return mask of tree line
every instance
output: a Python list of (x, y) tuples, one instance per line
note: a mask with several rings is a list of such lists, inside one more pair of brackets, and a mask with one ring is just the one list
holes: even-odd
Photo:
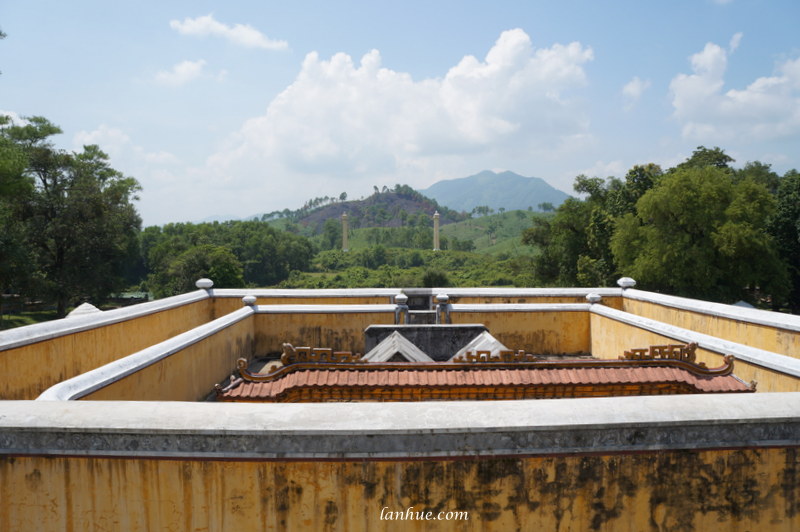
[(135, 179), (124, 175), (110, 166), (107, 155), (96, 146), (84, 146), (81, 152), (68, 152), (54, 147), (51, 138), (62, 131), (43, 117), (27, 118), (21, 125), (12, 123), (8, 117), (0, 117), (0, 293), (18, 295), (24, 300), (40, 300), (54, 303), (58, 317), (64, 316), (69, 307), (86, 300), (96, 304), (103, 303), (111, 294), (133, 287), (162, 297), (193, 290), (196, 279), (209, 276), (220, 286), (237, 287), (274, 285), (287, 278), (292, 270), (307, 269), (315, 250), (308, 239), (272, 228), (266, 222), (246, 221), (206, 224), (168, 224), (162, 227), (141, 228), (141, 220), (133, 204), (140, 187)]
[[(620, 276), (632, 276), (644, 289), (723, 302), (740, 300), (800, 312), (800, 174), (794, 169), (779, 177), (768, 164), (753, 162), (734, 170), (733, 159), (720, 149), (699, 147), (686, 161), (665, 171), (655, 164), (636, 165), (622, 178), (576, 177), (573, 187), (584, 199), (570, 198), (548, 215), (532, 217), (533, 226), (523, 232), (522, 241), (537, 248), (533, 257), (494, 257), (496, 268), (486, 263), (464, 270), (473, 241), (442, 238), (442, 248), (453, 254), (430, 254), (431, 265), (412, 249), (400, 254), (400, 248), (431, 249), (432, 231), (428, 214), (407, 215), (398, 227), (371, 228), (363, 235), (370, 249), (345, 255), (335, 251), (341, 243), (341, 220), (328, 218), (316, 243), (303, 236), (280, 230), (261, 220), (193, 224), (179, 223), (144, 228), (133, 204), (140, 187), (137, 181), (113, 169), (98, 146), (86, 146), (78, 153), (56, 149), (50, 138), (62, 131), (44, 118), (32, 117), (17, 125), (0, 117), (0, 292), (53, 303), (59, 316), (83, 300), (102, 304), (110, 295), (133, 287), (163, 297), (193, 290), (196, 279), (207, 276), (224, 287), (316, 285), (323, 280), (313, 275), (330, 272), (324, 283), (335, 286), (377, 281), (363, 272), (380, 269), (381, 282), (415, 282), (428, 270), (445, 273), (454, 284), (485, 282), (523, 286), (612, 286)], [(420, 193), (400, 184), (391, 193), (415, 198)]]
[(664, 171), (656, 164), (636, 165), (622, 178), (591, 178), (581, 175), (575, 179), (574, 190), (586, 199), (569, 198), (548, 218), (535, 218), (533, 226), (524, 232), (523, 241), (540, 249), (533, 262), (535, 277), (542, 284), (560, 286), (611, 286), (620, 275), (633, 277), (641, 288), (678, 295), (731, 303), (740, 300), (768, 305), (776, 309), (787, 306), (794, 312), (800, 311), (800, 173), (793, 169), (780, 176), (772, 171), (770, 165), (756, 161), (736, 170), (729, 165), (735, 161), (721, 149), (700, 146), (683, 163)]

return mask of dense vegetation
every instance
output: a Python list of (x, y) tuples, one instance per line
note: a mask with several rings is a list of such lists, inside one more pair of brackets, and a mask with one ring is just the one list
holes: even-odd
[(645, 289), (724, 302), (743, 300), (776, 308), (787, 305), (795, 312), (800, 310), (800, 176), (794, 169), (780, 177), (761, 162), (748, 163), (739, 171), (729, 166), (734, 160), (718, 148), (699, 147), (686, 161), (666, 172), (652, 164), (632, 167), (623, 180), (576, 177), (574, 189), (587, 196), (585, 200), (569, 199), (560, 206), (552, 219), (535, 219), (534, 226), (523, 233), (523, 241), (541, 249), (534, 261), (535, 277), (543, 284), (570, 286), (610, 285), (621, 275), (632, 276)]
[[(111, 295), (126, 290), (144, 291), (162, 297), (193, 290), (196, 279), (207, 276), (223, 287), (516, 286), (610, 286), (623, 275), (634, 277), (641, 288), (726, 302), (743, 299), (764, 307), (800, 309), (800, 174), (793, 170), (780, 177), (766, 164), (755, 162), (736, 170), (729, 165), (734, 161), (720, 149), (699, 148), (683, 163), (666, 171), (654, 164), (635, 166), (622, 179), (577, 177), (573, 187), (584, 199), (569, 198), (558, 207), (539, 205), (541, 212), (492, 210), (481, 206), (468, 213), (455, 213), (403, 185), (376, 191), (369, 198), (348, 202), (346, 196), (311, 200), (300, 210), (271, 213), (258, 220), (156, 226), (143, 228), (132, 202), (140, 185), (109, 166), (107, 156), (95, 145), (72, 154), (55, 148), (49, 139), (61, 130), (43, 118), (31, 118), (22, 126), (0, 121), (0, 291), (19, 300), (50, 303), (59, 317), (84, 299), (100, 305)], [(432, 212), (442, 213), (441, 251), (432, 251)], [(351, 218), (348, 253), (341, 251), (341, 213), (347, 211)]]
[(0, 123), (0, 279), (2, 293), (13, 292), (46, 299), (55, 303), (57, 316), (63, 316), (70, 305), (80, 298), (101, 299), (131, 282), (129, 266), (138, 254), (138, 235), (141, 221), (131, 202), (140, 185), (134, 180), (110, 168), (106, 155), (96, 146), (85, 146), (81, 153), (67, 153), (52, 146), (48, 138), (62, 131), (43, 118), (34, 117), (25, 126), (11, 126), (4, 117)]

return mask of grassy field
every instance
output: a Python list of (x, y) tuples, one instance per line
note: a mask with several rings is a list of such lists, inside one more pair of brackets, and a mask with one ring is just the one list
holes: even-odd
[(19, 313), (7, 314), (0, 314), (0, 330), (3, 330), (52, 320), (56, 318), (56, 310), (38, 310), (36, 311), (27, 311)]

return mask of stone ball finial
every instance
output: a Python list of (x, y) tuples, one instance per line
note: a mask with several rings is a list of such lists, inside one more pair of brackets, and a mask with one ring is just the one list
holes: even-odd
[(250, 306), (254, 306), (257, 300), (256, 296), (251, 295), (247, 295), (242, 298), (242, 303), (243, 301), (244, 305)]
[(402, 305), (406, 305), (408, 301), (408, 296), (402, 293), (400, 293), (394, 297), (394, 300), (395, 304)]
[(624, 289), (628, 288), (632, 288), (636, 285), (636, 281), (632, 278), (628, 277), (625, 277), (618, 279), (617, 284)]
[(197, 288), (204, 289), (208, 290), (209, 289), (213, 287), (213, 281), (207, 278), (202, 278), (197, 280), (195, 284)]
[(591, 304), (599, 303), (602, 299), (602, 298), (603, 297), (596, 293), (590, 293), (586, 295), (586, 300)]

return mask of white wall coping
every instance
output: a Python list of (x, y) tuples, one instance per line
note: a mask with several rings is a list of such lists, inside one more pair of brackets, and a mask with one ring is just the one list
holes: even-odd
[(733, 320), (800, 332), (800, 316), (758, 309), (738, 307), (738, 306), (705, 301), (680, 297), (633, 289), (625, 289), (622, 297), (640, 301), (652, 303), (687, 311)]
[[(487, 297), (491, 296), (498, 297), (584, 297), (590, 293), (597, 293), (602, 296), (611, 297), (618, 297), (622, 295), (622, 288), (616, 288), (509, 288), (501, 287), (493, 288), (489, 287), (487, 288), (476, 287), (474, 288), (444, 288), (422, 289), (425, 290), (430, 290), (432, 294), (444, 293), (451, 297)], [(415, 293), (412, 291), (419, 289), (409, 289), (408, 293)]]
[(701, 394), (654, 396), (482, 401), (359, 402), (345, 403), (240, 403), (160, 401), (89, 401), (52, 403), (40, 401), (0, 401), (0, 430), (15, 427), (79, 429), (106, 431), (183, 431), (201, 434), (222, 431), (240, 433), (283, 432), (297, 434), (321, 434), (343, 431), (354, 435), (379, 431), (398, 432), (428, 430), (456, 430), (489, 431), (504, 427), (527, 430), (533, 427), (592, 427), (638, 423), (670, 424), (696, 422), (800, 419), (800, 391), (750, 394)]
[(646, 451), (676, 449), (795, 446), (800, 436), (800, 392), (757, 394), (712, 394), (500, 401), (464, 401), (266, 404), (250, 403), (123, 402), (88, 401), (74, 402), (0, 401), (0, 454), (47, 455), (254, 459), (371, 459), (462, 456), (489, 456)]
[(346, 289), (272, 289), (265, 288), (261, 289), (214, 289), (214, 297), (239, 298), (250, 295), (260, 298), (282, 298), (286, 297), (309, 298), (333, 298), (338, 297), (342, 298), (371, 297), (393, 297), (401, 292), (401, 288), (368, 288)]
[(43, 400), (69, 401), (78, 399), (136, 372), (213, 335), (235, 324), (252, 315), (254, 311), (251, 307), (247, 306), (181, 334), (132, 354), (102, 366), (63, 381), (45, 390), (36, 400)]
[(348, 313), (393, 313), (398, 309), (398, 305), (390, 304), (336, 305), (325, 304), (284, 304), (279, 305), (259, 305), (254, 307), (257, 314), (329, 314), (333, 313), (337, 314)]
[(0, 351), (11, 349), (34, 343), (110, 325), (189, 304), (209, 298), (209, 293), (205, 290), (199, 290), (171, 297), (111, 310), (67, 318), (15, 328), (0, 333)]
[(213, 289), (214, 297), (240, 298), (250, 294), (260, 298), (273, 298), (294, 297), (303, 298), (326, 297), (392, 297), (401, 293), (412, 296), (417, 295), (429, 295), (433, 296), (442, 293), (455, 297), (584, 297), (590, 293), (596, 293), (608, 297), (620, 297), (623, 293), (622, 288), (523, 288), (489, 287), (461, 288), (452, 287), (426, 288), (419, 287), (411, 288), (364, 288), (340, 289)]
[(800, 378), (800, 359), (764, 350), (675, 326), (601, 305), (592, 305), (590, 311), (602, 316), (687, 343), (696, 342), (700, 348), (724, 355), (730, 354), (739, 360), (796, 377)]
[(515, 303), (506, 304), (496, 303), (494, 304), (453, 304), (449, 305), (451, 313), (460, 312), (468, 313), (477, 312), (563, 312), (588, 311), (592, 305), (585, 303)]

